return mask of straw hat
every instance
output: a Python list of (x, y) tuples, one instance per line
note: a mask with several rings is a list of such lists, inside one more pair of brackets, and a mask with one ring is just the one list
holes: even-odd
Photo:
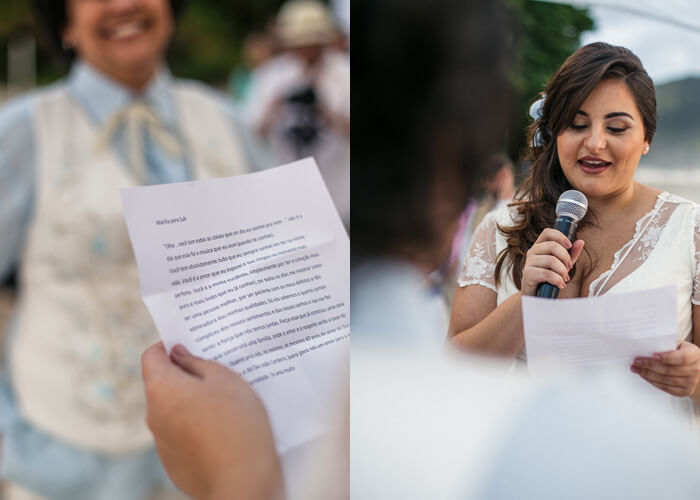
[(277, 17), (277, 33), (283, 45), (289, 48), (329, 43), (333, 40), (336, 28), (329, 9), (323, 4), (315, 0), (292, 0), (282, 6)]

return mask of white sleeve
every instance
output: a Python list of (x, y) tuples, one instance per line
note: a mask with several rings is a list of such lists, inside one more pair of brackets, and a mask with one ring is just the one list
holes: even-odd
[(484, 219), (474, 232), (471, 243), (463, 264), (458, 280), (459, 286), (463, 287), (475, 284), (481, 285), (496, 292), (496, 287), (495, 270), (497, 257), (496, 246), (496, 237), (498, 229), (497, 224), (497, 211), (493, 211), (486, 215)]
[(694, 305), (700, 305), (700, 210), (696, 210), (694, 224), (694, 251), (695, 261), (693, 281), (693, 288), (691, 300)]

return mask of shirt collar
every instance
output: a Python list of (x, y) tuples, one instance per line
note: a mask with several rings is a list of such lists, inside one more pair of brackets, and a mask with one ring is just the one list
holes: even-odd
[(69, 86), (73, 94), (84, 107), (92, 119), (100, 126), (104, 125), (111, 116), (138, 97), (142, 97), (166, 125), (175, 125), (175, 107), (170, 89), (172, 77), (167, 68), (162, 68), (140, 96), (129, 89), (99, 71), (85, 62), (80, 61), (74, 64), (69, 77)]

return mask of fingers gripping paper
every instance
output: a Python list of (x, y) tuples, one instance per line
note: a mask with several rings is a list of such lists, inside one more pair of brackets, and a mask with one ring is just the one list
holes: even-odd
[(125, 189), (121, 192), (127, 224), (139, 271), (142, 295), (168, 351), (179, 342), (188, 348), (192, 353), (217, 362), (240, 373), (260, 395), (269, 413), (280, 452), (321, 435), (330, 423), (328, 412), (337, 402), (337, 387), (347, 382), (349, 331), (349, 240), (313, 160), (308, 159), (277, 168), (243, 176)]
[(524, 331), (529, 371), (535, 374), (555, 370), (583, 368), (597, 366), (617, 367), (629, 371), (629, 367), (636, 356), (649, 356), (656, 352), (672, 350), (676, 347), (677, 326), (676, 313), (676, 291), (674, 286), (649, 290), (587, 298), (556, 300), (527, 297), (522, 297)]

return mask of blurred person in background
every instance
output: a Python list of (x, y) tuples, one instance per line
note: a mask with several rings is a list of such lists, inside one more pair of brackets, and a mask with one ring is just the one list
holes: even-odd
[(515, 191), (514, 172), (514, 165), (508, 156), (502, 153), (498, 153), (489, 158), (488, 176), (481, 184), (481, 192), (470, 200), (460, 217), (448, 260), (431, 276), (437, 292), (441, 293), (445, 298), (448, 316), (463, 263), (474, 231), (487, 214), (504, 206), (511, 202)]
[(161, 490), (166, 480), (144, 421), (145, 403), (138, 358), (158, 335), (140, 296), (138, 276), (118, 194), (121, 187), (242, 174), (261, 167), (254, 148), (227, 99), (201, 84), (178, 80), (169, 73), (164, 57), (174, 30), (174, 20), (184, 3), (177, 0), (38, 0), (36, 9), (52, 40), (74, 60), (69, 76), (49, 87), (18, 97), (0, 108), (0, 275), (19, 262), (19, 303), (9, 335), (0, 403), (3, 452), (0, 464), (3, 477), (12, 482), (6, 499), (35, 498), (75, 500), (142, 499), (157, 495), (181, 497), (178, 492)]
[(277, 53), (278, 48), (276, 39), (266, 30), (251, 32), (244, 38), (242, 52), (243, 60), (241, 64), (234, 68), (229, 77), (229, 90), (235, 100), (244, 106), (248, 99), (252, 75), (255, 69), (262, 65)]
[(350, 210), (350, 60), (348, 54), (334, 48), (339, 32), (327, 6), (316, 0), (291, 0), (281, 7), (275, 22), (276, 32), (282, 52), (255, 71), (252, 78), (247, 105), (247, 119), (250, 125), (267, 143), (276, 162), (284, 163), (309, 156), (314, 157), (346, 228), (349, 224)]

